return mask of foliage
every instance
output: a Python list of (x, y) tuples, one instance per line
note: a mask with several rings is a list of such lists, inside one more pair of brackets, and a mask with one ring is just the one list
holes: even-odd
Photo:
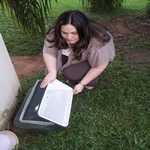
[(6, 45), (8, 51), (10, 55), (33, 55), (38, 54), (41, 50), (43, 45), (43, 41), (44, 37), (40, 35), (36, 34), (31, 36), (31, 35), (26, 33), (14, 23), (12, 18), (8, 15), (1, 10), (3, 9), (0, 9), (0, 33), (1, 33)]
[(18, 23), (26, 30), (27, 30), (34, 33), (38, 32), (43, 33), (45, 33), (45, 27), (46, 21), (50, 12), (51, 6), (51, 0), (12, 0), (14, 1), (8, 0), (0, 0), (0, 3), (5, 10), (9, 10), (9, 11), (13, 17), (17, 18)]
[(99, 10), (109, 12), (117, 8), (121, 7), (124, 0), (82, 0), (83, 4), (84, 5), (85, 5), (89, 6), (92, 11), (98, 11)]
[(147, 5), (146, 12), (149, 18), (150, 18), (150, 0), (149, 1)]

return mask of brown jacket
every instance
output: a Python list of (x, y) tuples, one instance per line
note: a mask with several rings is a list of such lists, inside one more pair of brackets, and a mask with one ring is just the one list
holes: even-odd
[[(98, 40), (96, 38), (92, 38), (89, 44), (87, 49), (86, 50), (82, 50), (82, 54), (81, 59), (80, 61), (75, 60), (74, 55), (72, 50), (70, 48), (71, 52), (69, 56), (66, 64), (62, 66), (62, 52), (61, 50), (57, 50), (57, 48), (53, 47), (48, 47), (53, 43), (51, 43), (46, 40), (44, 42), (43, 53), (47, 53), (56, 57), (57, 59), (57, 70), (60, 71), (66, 67), (72, 64), (81, 62), (85, 60), (89, 60), (88, 61), (91, 66), (91, 67), (95, 67), (101, 64), (105, 64), (110, 62), (114, 59), (115, 55), (115, 50), (113, 40), (113, 38), (110, 33), (108, 33), (111, 37), (110, 41), (104, 44), (103, 44)], [(52, 33), (47, 35), (48, 39), (51, 39), (52, 35), (51, 35)]]

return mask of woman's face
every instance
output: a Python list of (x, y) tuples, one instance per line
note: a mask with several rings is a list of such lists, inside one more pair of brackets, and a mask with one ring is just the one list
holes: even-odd
[(68, 25), (62, 25), (61, 28), (61, 34), (62, 36), (66, 41), (68, 45), (77, 43), (79, 40), (79, 35), (76, 28), (72, 25), (70, 24), (66, 24)]

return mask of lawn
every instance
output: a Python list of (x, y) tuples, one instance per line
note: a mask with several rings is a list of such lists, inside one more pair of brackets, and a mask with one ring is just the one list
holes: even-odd
[(123, 6), (128, 9), (139, 10), (144, 9), (145, 8), (148, 1), (146, 0), (141, 0), (143, 1), (139, 0), (125, 0)]
[[(143, 71), (134, 70), (124, 63), (117, 58), (116, 59), (109, 68), (102, 76), (95, 90), (91, 91), (86, 91), (78, 96), (74, 96), (73, 103), (72, 111), (70, 119), (70, 124), (68, 128), (60, 130), (47, 132), (47, 134), (40, 133), (25, 133), (19, 132), (20, 143), (20, 149), (27, 150), (82, 150), (148, 150), (150, 147), (150, 102), (149, 104), (150, 96), (150, 70)], [(28, 89), (31, 84), (40, 76), (37, 76), (21, 81), (24, 88), (23, 94)]]
[[(95, 90), (90, 91), (86, 91), (79, 95), (74, 96), (72, 110), (70, 120), (69, 128), (53, 131), (49, 131), (46, 133), (40, 132), (36, 133), (32, 132), (17, 132), (20, 142), (19, 149), (22, 150), (149, 150), (150, 148), (150, 73), (150, 67), (149, 69), (150, 62), (142, 63), (138, 63), (132, 64), (125, 59), (128, 51), (129, 55), (134, 51), (136, 55), (138, 51), (150, 50), (150, 38), (145, 32), (140, 32), (140, 27), (138, 32), (134, 31), (132, 34), (121, 37), (115, 35), (116, 54), (116, 58), (106, 71), (102, 75)], [(7, 16), (0, 10), (0, 30), (6, 42), (8, 48), (11, 55), (34, 55), (39, 53), (41, 49), (43, 37), (37, 37), (31, 38), (30, 35), (26, 34), (17, 27), (17, 25), (13, 24), (12, 19)], [(147, 1), (133, 0), (128, 1), (123, 5), (128, 8), (128, 10), (132, 8), (134, 13), (127, 16), (126, 12), (122, 10), (122, 14), (130, 19), (131, 23), (133, 18), (138, 18), (140, 13), (136, 16), (137, 11), (135, 8), (142, 11), (143, 15), (143, 9)], [(43, 73), (40, 73), (34, 76), (28, 77), (21, 80), (22, 90), (18, 97), (19, 104), (21, 103), (27, 91), (33, 84), (36, 80), (43, 77)], [(54, 19), (59, 13), (67, 8), (78, 8), (82, 9), (80, 4), (77, 0), (72, 1), (66, 0), (68, 1), (61, 1), (58, 6), (54, 3), (55, 6), (51, 18)], [(94, 14), (94, 18), (99, 18), (105, 22), (107, 18), (100, 17), (96, 17), (100, 14)], [(108, 17), (110, 25), (112, 21), (111, 19), (119, 16), (120, 15)], [(124, 21), (120, 16), (120, 20)], [(93, 14), (91, 14), (92, 18)]]

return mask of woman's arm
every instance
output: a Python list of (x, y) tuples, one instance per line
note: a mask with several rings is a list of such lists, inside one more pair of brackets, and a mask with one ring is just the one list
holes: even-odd
[(108, 63), (106, 64), (100, 65), (96, 67), (90, 69), (80, 82), (80, 84), (84, 85), (85, 86), (86, 85), (99, 76), (105, 69), (107, 67)]
[(43, 58), (48, 71), (48, 73), (43, 80), (41, 84), (41, 88), (43, 88), (47, 86), (48, 84), (49, 83), (56, 79), (57, 74), (56, 65), (56, 57), (52, 55), (51, 55), (48, 53), (43, 53)]
[(50, 73), (52, 72), (56, 74), (56, 57), (52, 55), (51, 55), (48, 53), (43, 53), (43, 58), (49, 74)]
[(55, 44), (53, 42), (49, 42), (53, 39), (53, 30), (51, 30), (46, 36), (45, 40), (44, 41), (43, 53), (43, 57), (48, 73), (43, 80), (41, 84), (42, 89), (43, 88), (47, 86), (48, 84), (49, 83), (56, 79), (57, 73), (56, 66), (57, 52), (56, 47), (52, 46)]
[(108, 63), (104, 64), (103, 64), (96, 67), (90, 69), (80, 82), (76, 85), (75, 84), (74, 90), (74, 94), (78, 94), (78, 93), (82, 92), (83, 88), (84, 90), (84, 86), (85, 86), (100, 75), (105, 69), (107, 67)]

